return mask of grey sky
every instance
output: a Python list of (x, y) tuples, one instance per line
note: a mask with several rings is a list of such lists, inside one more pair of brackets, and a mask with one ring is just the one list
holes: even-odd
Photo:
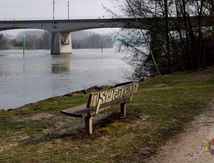
[[(52, 9), (53, 11), (52, 4), (53, 0), (1, 0), (0, 3), (0, 20), (9, 19), (47, 19), (47, 18), (51, 19), (52, 17)], [(108, 15), (105, 11), (102, 6), (103, 5), (111, 9), (113, 9), (113, 0), (69, 0), (70, 4), (70, 18), (94, 18), (103, 17), (103, 16), (107, 17)], [(55, 0), (56, 4), (55, 10), (55, 17), (60, 19), (67, 18), (67, 0)]]
[[(8, 20), (21, 19), (25, 20), (34, 19), (52, 19), (53, 15), (53, 0), (0, 0), (0, 20)], [(103, 7), (104, 6), (114, 11), (117, 7), (117, 1), (113, 0), (69, 0), (70, 4), (70, 19), (79, 19), (84, 18), (88, 19), (93, 18), (100, 18), (105, 17), (105, 18), (110, 16), (105, 10)], [(67, 19), (67, 0), (55, 0), (55, 18), (58, 19)], [(115, 29), (96, 29), (92, 31), (95, 31), (99, 33), (103, 33), (115, 31)], [(11, 30), (7, 31), (3, 31), (3, 33), (7, 33), (13, 35), (15, 35), (21, 31), (19, 30)]]

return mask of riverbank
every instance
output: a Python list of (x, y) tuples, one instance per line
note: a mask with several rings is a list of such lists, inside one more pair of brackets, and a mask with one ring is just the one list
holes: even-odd
[(113, 106), (112, 108), (95, 118), (95, 124), (94, 135), (90, 137), (84, 135), (84, 121), (80, 119), (68, 117), (60, 114), (60, 110), (79, 105), (87, 101), (89, 91), (82, 91), (52, 98), (35, 103), (26, 105), (15, 110), (5, 111), (0, 111), (0, 162), (96, 162), (141, 162), (159, 152), (160, 147), (165, 144), (168, 140), (184, 130), (195, 117), (207, 111), (207, 107), (214, 97), (214, 66), (208, 69), (195, 72), (184, 72), (150, 78), (141, 83), (138, 91), (134, 96), (132, 101), (127, 107), (127, 118), (122, 118), (118, 113), (118, 105)]

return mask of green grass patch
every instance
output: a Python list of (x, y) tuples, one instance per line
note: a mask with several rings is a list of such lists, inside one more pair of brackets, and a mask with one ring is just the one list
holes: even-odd
[(214, 98), (214, 68), (210, 68), (206, 70), (195, 72), (184, 72), (150, 78), (146, 79), (146, 81), (140, 84), (139, 90), (134, 96), (132, 102), (128, 104), (127, 109), (128, 114), (126, 118), (120, 117), (118, 113), (119, 105), (115, 105), (102, 114), (109, 116), (100, 119), (94, 127), (94, 135), (90, 137), (84, 135), (83, 120), (75, 119), (60, 114), (60, 110), (79, 105), (87, 101), (88, 95), (86, 92), (80, 92), (63, 96), (55, 97), (32, 104), (29, 104), (15, 110), (5, 111), (0, 111), (0, 162), (57, 162), (120, 162), (124, 161), (129, 162), (140, 162), (156, 153), (161, 145), (180, 132), (197, 116), (207, 110), (207, 106)]

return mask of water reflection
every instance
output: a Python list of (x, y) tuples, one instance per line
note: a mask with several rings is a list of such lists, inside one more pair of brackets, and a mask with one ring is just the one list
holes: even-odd
[(52, 56), (51, 70), (53, 74), (69, 73), (70, 72), (70, 68), (71, 54), (65, 54), (61, 55), (52, 55), (51, 58)]
[(61, 95), (74, 91), (88, 88), (89, 86), (100, 85), (113, 84), (117, 82), (122, 82), (127, 81), (123, 78), (123, 74), (122, 72), (124, 69), (129, 71), (132, 70), (131, 66), (121, 60), (119, 54), (115, 55), (113, 49), (105, 50), (102, 54), (99, 50), (93, 49), (84, 49), (79, 50), (73, 50), (73, 54), (51, 56), (49, 50), (28, 50), (24, 58), (21, 50), (12, 50), (0, 51), (0, 108), (14, 108), (29, 103), (44, 99), (49, 97)]

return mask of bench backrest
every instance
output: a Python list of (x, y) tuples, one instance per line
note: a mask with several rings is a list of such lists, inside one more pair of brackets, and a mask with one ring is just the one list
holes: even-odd
[(88, 108), (97, 108), (96, 114), (97, 113), (98, 113), (100, 107), (119, 102), (121, 103), (124, 102), (129, 102), (131, 99), (134, 93), (136, 92), (139, 85), (138, 83), (132, 83), (128, 82), (130, 83), (125, 83), (118, 85), (117, 85), (113, 88), (111, 88), (107, 90), (95, 92), (90, 93), (89, 98), (87, 105)]

